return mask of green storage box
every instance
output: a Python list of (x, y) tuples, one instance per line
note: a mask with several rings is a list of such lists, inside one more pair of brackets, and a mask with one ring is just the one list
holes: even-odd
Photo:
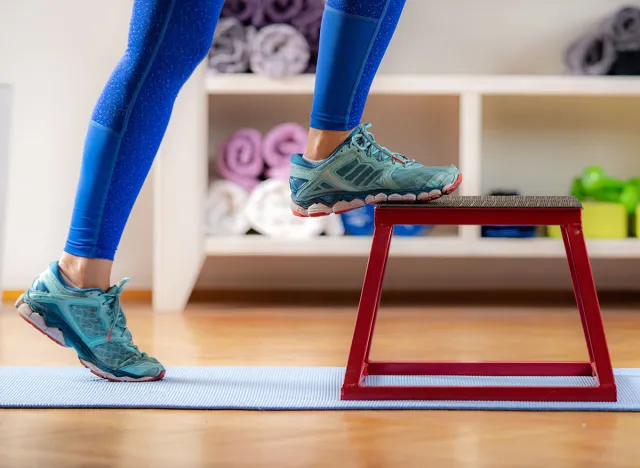
[[(585, 238), (598, 239), (619, 239), (628, 237), (629, 218), (623, 205), (615, 203), (583, 201), (582, 219)], [(563, 238), (559, 226), (549, 226), (548, 231), (549, 237), (558, 238)]]

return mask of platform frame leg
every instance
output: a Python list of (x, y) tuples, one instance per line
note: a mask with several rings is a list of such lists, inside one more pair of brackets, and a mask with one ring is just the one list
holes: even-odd
[(563, 237), (577, 305), (580, 315), (590, 359), (594, 370), (594, 375), (598, 380), (601, 387), (614, 387), (614, 377), (600, 307), (585, 240), (582, 226), (579, 222), (561, 226)]
[[(354, 333), (341, 394), (342, 400), (484, 400), (507, 401), (617, 401), (617, 391), (596, 290), (579, 213), (570, 214), (560, 225), (566, 251), (568, 264), (589, 355), (589, 361), (581, 362), (372, 362), (369, 358), (395, 220), (388, 210), (384, 217), (376, 215), (375, 229), (356, 320)], [(596, 385), (581, 386), (367, 386), (365, 379), (369, 375), (464, 375), (487, 376), (575, 376), (592, 377)], [(458, 218), (439, 211), (438, 218), (452, 224)], [(463, 216), (467, 223), (481, 220), (476, 213), (471, 216)], [(404, 224), (408, 221), (403, 212), (398, 215)], [(559, 215), (552, 212), (548, 219), (557, 220)], [(510, 219), (511, 213), (506, 213), (507, 217), (498, 223)], [(544, 225), (543, 218), (538, 217), (539, 225)]]
[(381, 298), (383, 283), (393, 231), (393, 226), (385, 224), (376, 224), (374, 231), (371, 249), (359, 304), (353, 338), (345, 375), (344, 387), (358, 387), (361, 383), (362, 377), (368, 374), (367, 367), (376, 320)]

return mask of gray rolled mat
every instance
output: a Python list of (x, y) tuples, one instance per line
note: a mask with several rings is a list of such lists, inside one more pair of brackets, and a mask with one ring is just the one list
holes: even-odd
[(263, 27), (266, 23), (264, 4), (263, 0), (225, 0), (223, 6), (221, 16), (223, 18), (234, 18), (246, 25), (250, 24), (256, 27)]
[(630, 51), (640, 49), (640, 8), (633, 6), (625, 6), (617, 11), (614, 15), (604, 21), (602, 28), (602, 34), (611, 38), (615, 49), (619, 51)]
[(616, 50), (611, 36), (600, 33), (585, 36), (572, 43), (565, 54), (565, 63), (570, 73), (576, 75), (602, 76), (607, 74), (611, 69), (617, 57)]
[(310, 57), (310, 51), (308, 42), (302, 34), (292, 26), (284, 24), (273, 24), (256, 31), (250, 28), (249, 39), (251, 46), (250, 67), (253, 72), (275, 78), (301, 74), (308, 68)]
[(268, 22), (272, 24), (281, 24), (290, 23), (292, 19), (293, 19), (301, 14), (305, 7), (305, 0), (262, 0), (265, 16)]
[[(615, 369), (619, 397), (617, 402), (535, 402), (465, 401), (340, 401), (340, 387), (346, 369), (321, 367), (169, 367), (164, 381), (145, 383), (114, 383), (99, 379), (80, 367), (0, 367), (0, 408), (118, 408), (242, 410), (444, 410), (578, 411), (640, 412), (640, 369)], [(523, 386), (548, 385), (592, 386), (595, 381), (589, 377), (476, 377), (454, 376), (378, 376), (367, 378), (366, 385), (518, 385)]]
[(217, 26), (208, 59), (209, 68), (214, 71), (220, 73), (240, 73), (247, 72), (249, 68), (250, 47), (246, 33), (245, 28), (240, 21), (234, 18), (221, 18)]

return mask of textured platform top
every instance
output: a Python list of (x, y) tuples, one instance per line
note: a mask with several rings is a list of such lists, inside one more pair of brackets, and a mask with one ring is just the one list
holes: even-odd
[(581, 209), (582, 205), (577, 198), (570, 196), (445, 196), (438, 199), (426, 202), (411, 204), (384, 204), (378, 205), (378, 208), (392, 207), (397, 208), (497, 208), (542, 208)]

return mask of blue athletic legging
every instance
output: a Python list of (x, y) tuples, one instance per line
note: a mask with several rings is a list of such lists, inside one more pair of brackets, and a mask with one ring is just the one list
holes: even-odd
[[(182, 86), (208, 53), (223, 0), (135, 0), (130, 25), (128, 47), (105, 87), (94, 110), (86, 137), (82, 165), (69, 234), (65, 247), (65, 252), (82, 257), (113, 260), (129, 215), (154, 159), (167, 127), (175, 100)], [(371, 84), (399, 20), (405, 0), (328, 0), (322, 22), (315, 92), (311, 116), (311, 127), (324, 130), (350, 130), (359, 124)]]

